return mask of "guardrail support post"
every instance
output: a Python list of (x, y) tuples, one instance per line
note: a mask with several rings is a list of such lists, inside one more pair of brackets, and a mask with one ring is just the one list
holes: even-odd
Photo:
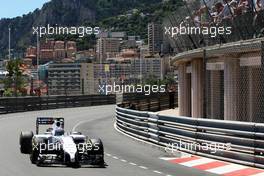
[(148, 112), (149, 116), (148, 121), (148, 133), (150, 137), (149, 139), (150, 141), (155, 143), (159, 143), (160, 139), (159, 140), (159, 135), (158, 130), (159, 132), (158, 123), (158, 113)]

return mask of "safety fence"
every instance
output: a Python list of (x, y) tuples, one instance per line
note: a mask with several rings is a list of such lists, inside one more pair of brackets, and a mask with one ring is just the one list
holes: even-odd
[(264, 4), (256, 4), (254, 0), (242, 1), (237, 1), (225, 0), (221, 1), (215, 0), (193, 0), (191, 1), (179, 1), (179, 7), (174, 13), (164, 18), (162, 26), (163, 26), (165, 40), (169, 45), (171, 50), (170, 53), (180, 53), (182, 52), (213, 45), (251, 39), (262, 37), (264, 36)]
[(115, 104), (116, 100), (114, 95), (79, 95), (77, 96), (54, 96), (32, 97), (18, 97), (0, 98), (0, 114), (6, 113), (19, 112), (37, 110), (54, 109), (59, 108), (78, 107), (91, 106), (98, 105)]
[(204, 119), (176, 116), (168, 116), (153, 112), (132, 110), (127, 108), (122, 108), (121, 105), (116, 105), (116, 127), (123, 132), (129, 135), (142, 140), (164, 147), (166, 151), (171, 152), (178, 151), (178, 150), (190, 153), (218, 159), (257, 167), (264, 168), (264, 124), (260, 123), (251, 123), (231, 121), (222, 120)]
[[(20, 112), (36, 110), (41, 110), (63, 108), (80, 107), (100, 105), (115, 104), (117, 100), (115, 94), (110, 95), (83, 95), (61, 96), (51, 96), (29, 97), (12, 97), (0, 98), (0, 114), (16, 112)], [(157, 111), (165, 109), (173, 108), (178, 106), (178, 96), (177, 92), (173, 92), (167, 93), (161, 93), (148, 95), (133, 93), (122, 94), (122, 101), (124, 107), (131, 107), (129, 108), (140, 110)]]
[(120, 105), (120, 106), (136, 110), (147, 111), (155, 112), (158, 111), (168, 109), (172, 109), (176, 107), (178, 107), (178, 93), (176, 92), (167, 92), (163, 93), (158, 93), (149, 95), (139, 94), (124, 94), (122, 105)]

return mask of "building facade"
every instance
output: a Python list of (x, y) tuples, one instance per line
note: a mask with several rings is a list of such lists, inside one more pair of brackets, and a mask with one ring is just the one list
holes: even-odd
[(97, 59), (99, 62), (103, 62), (108, 58), (115, 57), (120, 51), (120, 46), (122, 39), (120, 38), (99, 38), (98, 40), (97, 38), (97, 42), (96, 49)]
[(153, 22), (148, 24), (148, 41), (149, 53), (152, 55), (159, 53), (162, 51), (163, 34), (162, 26), (159, 24)]
[(81, 69), (81, 65), (75, 63), (65, 64), (59, 63), (61, 64), (50, 64), (48, 70), (48, 89), (49, 95), (62, 95), (77, 94), (81, 94), (82, 92), (82, 84)]
[[(67, 42), (61, 41), (47, 40), (45, 41), (41, 41), (39, 47), (39, 64), (44, 64), (51, 61), (58, 62), (62, 61), (63, 59), (68, 58), (72, 59), (74, 58), (77, 51), (77, 49), (76, 42), (72, 41), (65, 41)], [(37, 65), (37, 54), (38, 56), (37, 48), (32, 46), (28, 48), (25, 55), (25, 58), (28, 60), (32, 60), (32, 65)]]

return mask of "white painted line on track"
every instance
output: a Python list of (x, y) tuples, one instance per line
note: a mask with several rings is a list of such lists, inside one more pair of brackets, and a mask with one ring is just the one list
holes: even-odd
[[(133, 166), (137, 166), (142, 169), (148, 170), (150, 168), (140, 165), (139, 165), (133, 162), (130, 162), (126, 160), (113, 155), (109, 153), (105, 153), (105, 155), (106, 155), (113, 158), (121, 161), (122, 162), (127, 163)], [(158, 174), (166, 176), (171, 176), (173, 175), (166, 174), (160, 171), (156, 170), (152, 170), (152, 172)]]
[(143, 166), (139, 166), (139, 168), (145, 169), (149, 169), (147, 167)]
[(164, 174), (162, 172), (155, 170), (152, 172), (159, 174)]
[(135, 166), (138, 164), (131, 162), (128, 164)]
[(113, 155), (106, 153), (106, 155), (110, 157), (111, 156)]
[(178, 157), (160, 157), (159, 159), (167, 161), (177, 159), (180, 157), (176, 158)]
[(76, 128), (83, 123), (88, 121), (89, 120), (85, 120), (78, 122), (72, 129), (72, 131), (76, 131)]

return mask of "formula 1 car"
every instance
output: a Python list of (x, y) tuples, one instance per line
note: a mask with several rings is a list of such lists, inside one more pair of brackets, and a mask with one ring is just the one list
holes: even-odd
[[(30, 132), (21, 132), (20, 137), (20, 149), (21, 153), (30, 155), (30, 159), (32, 163), (38, 165), (38, 166), (50, 164), (61, 164), (74, 167), (78, 167), (84, 165), (89, 165), (104, 166), (104, 150), (102, 141), (99, 139), (91, 139), (87, 136), (83, 135), (79, 132), (75, 132), (67, 133), (64, 130), (64, 118), (42, 117), (38, 117), (36, 121), (36, 134), (34, 135), (32, 131)], [(52, 128), (48, 128), (43, 134), (39, 134), (39, 125), (52, 125)]]

